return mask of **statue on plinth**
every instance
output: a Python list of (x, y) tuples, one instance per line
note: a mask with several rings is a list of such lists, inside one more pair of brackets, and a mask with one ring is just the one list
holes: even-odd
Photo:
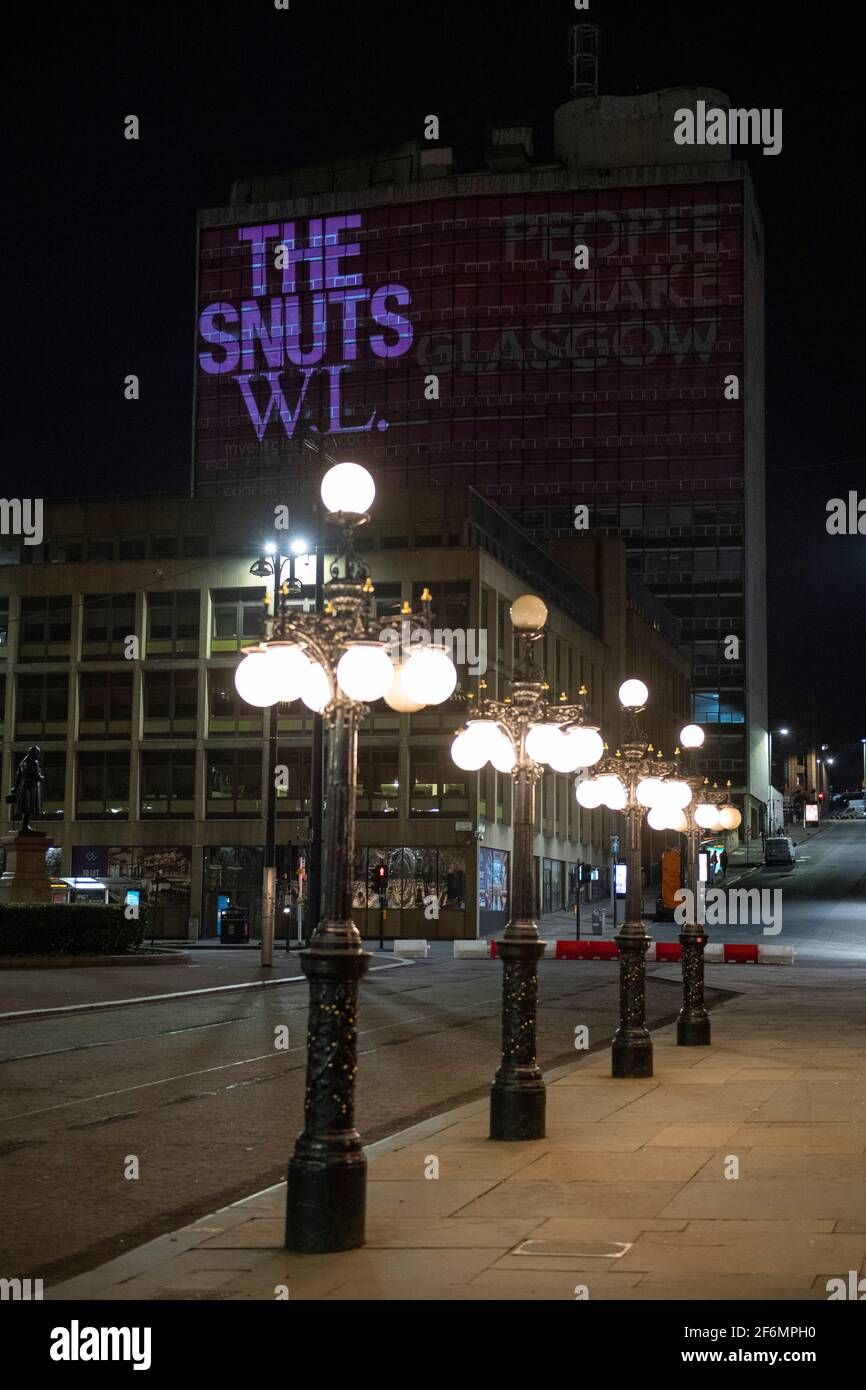
[(13, 804), (15, 809), (15, 819), (21, 818), (20, 833), (32, 833), (31, 818), (40, 818), (42, 814), (42, 793), (44, 778), (41, 749), (33, 744), (25, 753), (16, 770), (14, 786), (6, 798), (7, 804)]

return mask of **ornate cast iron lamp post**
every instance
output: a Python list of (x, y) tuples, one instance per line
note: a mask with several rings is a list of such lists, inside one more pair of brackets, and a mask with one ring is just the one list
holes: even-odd
[(651, 939), (644, 929), (641, 881), (641, 828), (645, 808), (651, 807), (649, 823), (658, 829), (658, 815), (672, 813), (674, 801), (686, 805), (692, 793), (684, 784), (661, 781), (675, 773), (677, 764), (663, 760), (661, 750), (655, 752), (640, 728), (639, 717), (648, 702), (649, 692), (642, 680), (629, 679), (619, 689), (619, 701), (631, 720), (630, 736), (615, 756), (607, 756), (598, 766), (595, 777), (577, 785), (577, 801), (588, 809), (603, 804), (625, 816), (625, 858), (627, 871), (625, 919), (616, 937), (620, 963), (620, 1021), (612, 1043), (612, 1075), (617, 1078), (651, 1077), (653, 1068), (652, 1041), (646, 1025), (645, 991), (646, 969), (645, 958)]
[[(248, 650), (236, 673), (236, 687), (247, 702), (264, 707), (301, 698), (310, 710), (323, 713), (329, 732), (327, 767), (322, 917), (299, 961), (310, 983), (304, 1129), (297, 1141), (288, 1172), (286, 1247), (300, 1252), (319, 1253), (355, 1248), (364, 1244), (366, 1181), (366, 1160), (354, 1121), (358, 986), (371, 961), (352, 918), (358, 728), (372, 701), (391, 695), (397, 678), (406, 692), (423, 684), (426, 704), (446, 700), (456, 684), (456, 671), (445, 650), (428, 645), (418, 648), (398, 672), (392, 663), (388, 646), (380, 640), (372, 602), (373, 587), (368, 572), (354, 551), (354, 532), (367, 521), (376, 490), (371, 475), (357, 464), (342, 462), (325, 473), (321, 490), (324, 507), (342, 531), (342, 545), (324, 588), (324, 613), (302, 613), (287, 607), (283, 589), (268, 639)], [(430, 604), (427, 597), (417, 618), (430, 631)]]
[[(686, 920), (680, 933), (683, 992), (683, 1003), (677, 1021), (677, 1044), (683, 1046), (705, 1046), (711, 1043), (711, 1022), (704, 1003), (704, 952), (709, 937), (699, 919), (698, 903), (700, 891), (699, 850), (701, 835), (720, 828), (734, 829), (743, 819), (737, 808), (726, 804), (726, 794), (719, 791), (715, 783), (711, 789), (708, 779), (690, 771), (681, 779), (692, 789), (693, 801), (683, 812), (684, 826), (672, 825), (685, 835), (687, 848), (685, 877), (689, 895), (686, 899)], [(688, 725), (680, 732), (680, 743), (686, 751), (687, 766), (691, 758), (691, 751), (701, 747), (704, 741), (703, 729), (696, 725)]]
[(548, 613), (542, 599), (526, 594), (511, 606), (511, 620), (519, 635), (519, 654), (509, 700), (483, 699), (477, 717), (454, 740), (451, 757), (464, 770), (480, 770), (489, 760), (497, 770), (513, 778), (513, 857), (510, 919), (496, 949), (503, 961), (502, 1056), (491, 1090), (490, 1137), (494, 1140), (531, 1140), (545, 1137), (545, 1092), (542, 1075), (536, 1060), (538, 964), (544, 950), (534, 915), (533, 852), (536, 790), (545, 765), (564, 774), (594, 764), (604, 751), (599, 731), (584, 724), (584, 704), (550, 703), (547, 697), (548, 686), (534, 661), (533, 646), (542, 636)]

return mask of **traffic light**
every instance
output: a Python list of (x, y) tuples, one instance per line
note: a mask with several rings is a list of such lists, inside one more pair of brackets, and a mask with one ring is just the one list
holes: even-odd
[(373, 888), (380, 896), (384, 896), (387, 892), (388, 880), (388, 871), (387, 866), (383, 863), (376, 865), (373, 871)]
[(819, 792), (818, 795), (818, 800), (822, 802), (824, 801), (825, 797), (825, 793), (823, 792)]

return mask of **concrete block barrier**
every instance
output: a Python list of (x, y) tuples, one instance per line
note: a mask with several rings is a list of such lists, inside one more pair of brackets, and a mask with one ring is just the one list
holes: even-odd
[(758, 948), (758, 962), (775, 965), (789, 965), (793, 964), (795, 952), (793, 946), (765, 945), (761, 944)]
[(429, 943), (427, 939), (407, 939), (394, 941), (394, 954), (402, 957), (426, 959), (429, 954)]
[(454, 940), (453, 945), (453, 955), (454, 959), (465, 958), (489, 958), (491, 954), (491, 941), (485, 938), (474, 940)]

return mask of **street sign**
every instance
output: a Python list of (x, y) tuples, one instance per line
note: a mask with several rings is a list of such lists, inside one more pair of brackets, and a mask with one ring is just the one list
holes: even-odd
[(611, 856), (617, 856), (620, 852), (620, 838), (617, 834), (610, 837), (610, 850)]

